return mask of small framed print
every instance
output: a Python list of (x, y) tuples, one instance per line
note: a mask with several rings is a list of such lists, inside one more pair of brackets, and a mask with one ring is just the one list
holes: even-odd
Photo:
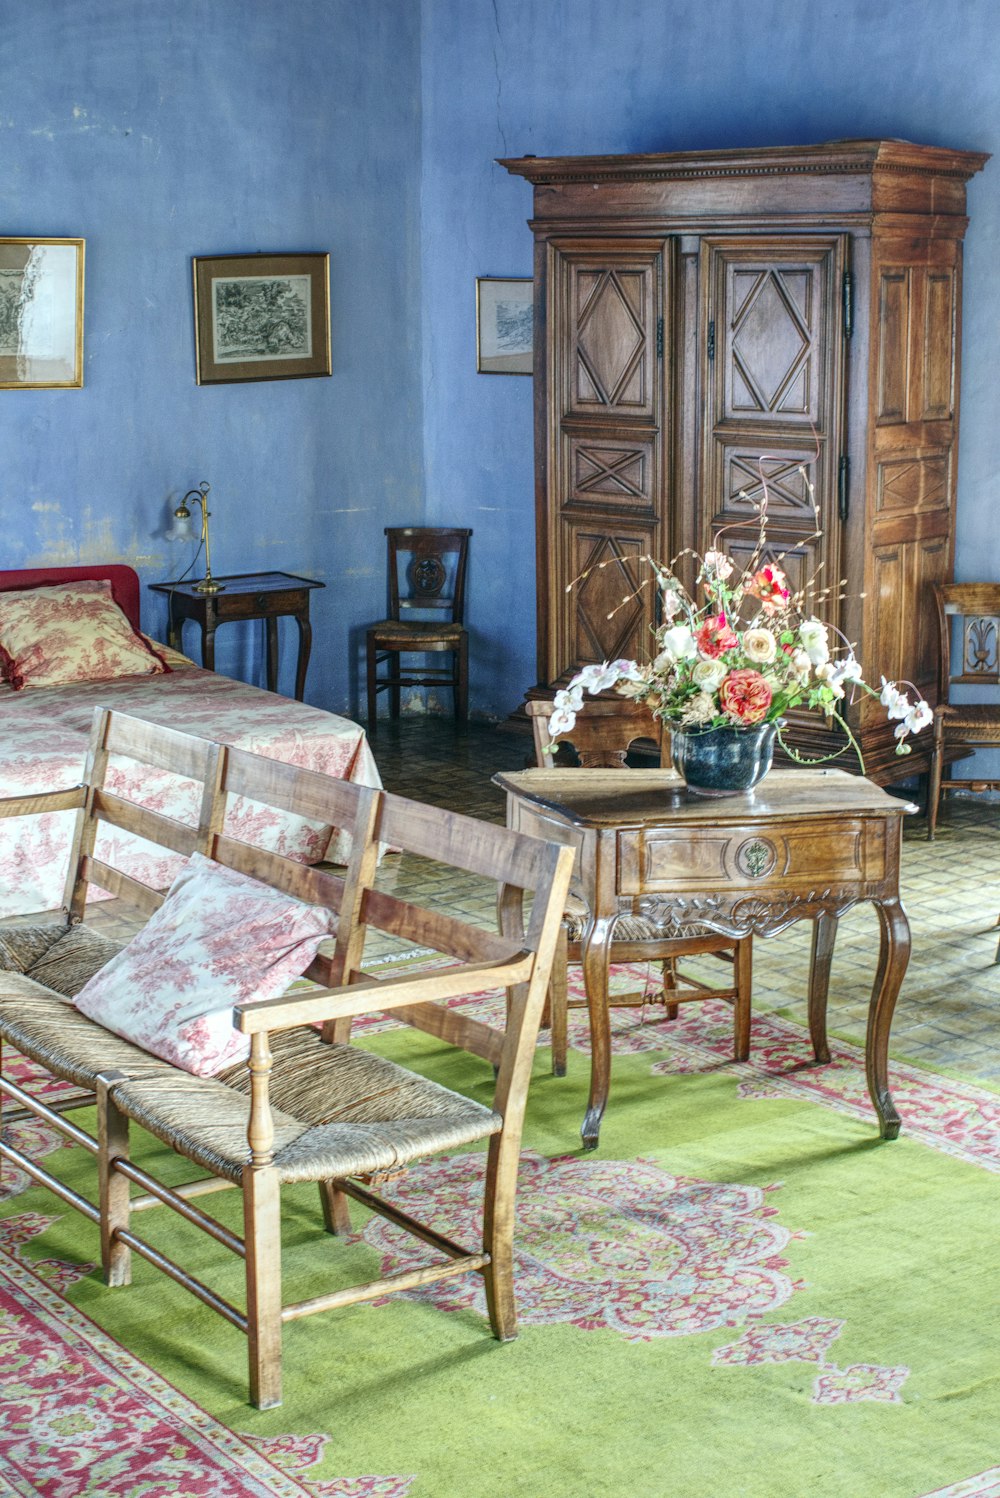
[(329, 256), (325, 253), (259, 254), (193, 258), (196, 363), (196, 375), (198, 384), (239, 382), (327, 376), (332, 374), (329, 297)]
[(477, 370), (482, 373), (531, 375), (533, 371), (533, 280), (527, 278), (477, 278)]
[(0, 389), (83, 388), (84, 239), (0, 238)]

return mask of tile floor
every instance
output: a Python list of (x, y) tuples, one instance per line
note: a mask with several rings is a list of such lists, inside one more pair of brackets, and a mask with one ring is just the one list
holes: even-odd
[[(946, 801), (934, 844), (927, 843), (923, 816), (908, 817), (904, 823), (903, 894), (912, 929), (913, 954), (893, 1020), (892, 1053), (932, 1068), (953, 1070), (968, 1078), (1000, 1084), (1000, 966), (995, 965), (1000, 909), (1000, 804), (979, 797)], [(458, 729), (448, 720), (411, 718), (380, 725), (372, 745), (387, 789), (494, 821), (504, 820), (503, 795), (490, 783), (493, 772), (524, 768), (531, 751), (531, 739), (507, 728), (474, 723)], [(859, 907), (842, 919), (834, 961), (829, 1013), (830, 1032), (863, 1043), (878, 935), (877, 920), (871, 907)], [(810, 929), (806, 922), (754, 946), (754, 1010), (785, 1009), (805, 1022), (803, 997), (808, 969)], [(467, 911), (480, 907), (485, 920), (492, 915), (489, 895), (457, 876), (452, 885), (439, 885), (436, 898)], [(403, 859), (386, 859), (380, 878), (399, 891), (420, 882), (420, 871)]]

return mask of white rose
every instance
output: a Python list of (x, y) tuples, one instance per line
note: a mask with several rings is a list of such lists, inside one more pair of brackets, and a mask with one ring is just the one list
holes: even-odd
[(690, 628), (682, 624), (662, 632), (660, 638), (661, 652), (653, 666), (657, 669), (665, 669), (666, 665), (673, 664), (679, 661), (689, 659), (696, 655), (696, 646), (694, 637)]
[(721, 684), (728, 673), (729, 668), (719, 659), (703, 659), (696, 662), (691, 672), (691, 679), (701, 689), (702, 693), (715, 691)]
[(774, 660), (777, 654), (778, 648), (777, 642), (772, 632), (766, 628), (759, 627), (746, 630), (742, 637), (742, 646), (744, 654), (756, 664), (767, 664)]
[(807, 654), (812, 665), (817, 668), (829, 659), (829, 649), (827, 628), (821, 621), (811, 619), (802, 622), (799, 626), (799, 636), (802, 647)]

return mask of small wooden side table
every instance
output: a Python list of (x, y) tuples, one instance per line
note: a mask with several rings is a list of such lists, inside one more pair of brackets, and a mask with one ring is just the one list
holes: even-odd
[(858, 902), (870, 902), (879, 914), (880, 940), (866, 1031), (866, 1075), (882, 1138), (895, 1139), (901, 1123), (888, 1087), (887, 1054), (891, 1018), (910, 953), (909, 927), (899, 896), (901, 817), (913, 808), (860, 777), (832, 769), (773, 770), (754, 792), (710, 799), (692, 794), (673, 770), (531, 769), (495, 775), (492, 781), (506, 792), (508, 827), (575, 847), (577, 858), (572, 888), (585, 902), (589, 913), (582, 939), (583, 972), (590, 1016), (592, 1066), (590, 1100), (581, 1133), (585, 1147), (595, 1148), (609, 1091), (611, 1042), (608, 997), (608, 964), (614, 928), (620, 916), (634, 912), (676, 936), (704, 928), (730, 937), (771, 936), (806, 918), (814, 927), (808, 999), (809, 1026), (816, 1062), (830, 1061), (826, 1030), (827, 993), (838, 918)]
[(218, 624), (236, 620), (264, 619), (266, 627), (266, 665), (268, 690), (277, 691), (278, 655), (277, 619), (283, 616), (294, 616), (299, 629), (299, 646), (294, 697), (302, 701), (312, 638), (309, 610), (310, 591), (326, 585), (321, 582), (281, 572), (264, 572), (217, 578), (223, 590), (213, 593), (200, 593), (195, 582), (169, 582), (150, 584), (150, 589), (168, 595), (168, 645), (180, 650), (184, 621), (191, 620), (200, 625), (203, 667), (214, 671), (214, 637)]

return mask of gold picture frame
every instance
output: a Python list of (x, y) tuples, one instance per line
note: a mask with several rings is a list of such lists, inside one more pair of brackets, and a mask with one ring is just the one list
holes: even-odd
[(476, 279), (477, 335), (477, 371), (481, 373), (531, 375), (533, 371), (533, 281), (531, 277), (503, 278), (482, 277)]
[(75, 238), (5, 237), (0, 238), (0, 390), (83, 388), (84, 240)]
[(196, 365), (197, 384), (209, 384), (329, 376), (332, 372), (329, 294), (329, 253), (284, 253), (194, 257), (193, 264)]

